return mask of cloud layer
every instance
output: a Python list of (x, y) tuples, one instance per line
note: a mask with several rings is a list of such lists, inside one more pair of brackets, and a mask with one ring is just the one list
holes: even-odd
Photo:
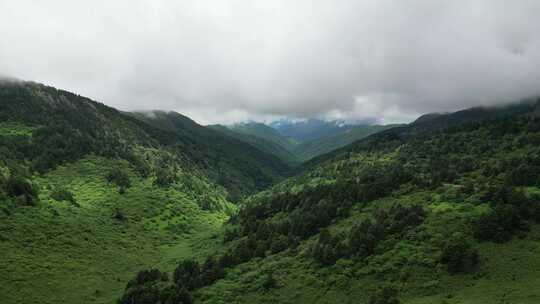
[(540, 1), (383, 1), (323, 0), (223, 1), (48, 1), (0, 0), (0, 74), (42, 82), (80, 93), (124, 110), (159, 109), (180, 111), (203, 123), (228, 122), (249, 119), (268, 119), (284, 116), (303, 118), (320, 117), (397, 122), (409, 121), (421, 113), (453, 110), (475, 105), (492, 104), (538, 94), (540, 90), (540, 34), (538, 30)]

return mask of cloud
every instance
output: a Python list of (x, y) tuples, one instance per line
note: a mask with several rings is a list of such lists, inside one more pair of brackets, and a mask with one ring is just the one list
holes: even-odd
[(305, 0), (247, 1), (106, 1), (100, 0), (91, 2), (4, 0), (0, 3), (0, 73), (24, 79), (39, 81), (83, 94), (123, 110), (164, 109), (184, 113), (203, 123), (228, 122), (251, 119), (271, 119), (286, 116), (302, 118), (340, 117), (352, 120), (371, 120), (381, 122), (405, 122), (425, 112), (454, 110), (475, 105), (486, 105), (538, 94), (540, 70), (540, 33), (537, 29), (538, 1), (402, 1)]

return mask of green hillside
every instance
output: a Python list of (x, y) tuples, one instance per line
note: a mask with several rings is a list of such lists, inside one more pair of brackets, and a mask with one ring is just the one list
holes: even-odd
[[(171, 270), (183, 255), (189, 256), (193, 246), (204, 252), (204, 245), (196, 240), (202, 235), (212, 235), (237, 207), (226, 200), (226, 192), (205, 180), (184, 172), (179, 174), (178, 180), (172, 186), (160, 187), (154, 184), (155, 178), (140, 178), (127, 162), (94, 156), (90, 156), (57, 168), (32, 180), (33, 187), (39, 192), (34, 203), (29, 205), (22, 196), (1, 193), (0, 229), (1, 233), (0, 250), (2, 254), (0, 261), (0, 291), (3, 303), (113, 303), (125, 286), (125, 282), (141, 267), (160, 267)], [(120, 167), (130, 176), (131, 186), (121, 195), (114, 184), (107, 182), (106, 175), (112, 167)], [(60, 191), (71, 193), (73, 199), (61, 199)]]
[(128, 113), (132, 116), (159, 129), (173, 133), (184, 143), (180, 148), (191, 152), (190, 158), (202, 165), (205, 175), (227, 188), (233, 199), (237, 200), (244, 196), (265, 188), (287, 175), (290, 169), (288, 164), (276, 156), (242, 141), (225, 135), (210, 128), (199, 125), (190, 119), (178, 113), (172, 112), (153, 111), (146, 113)]
[(282, 147), (287, 150), (291, 151), (298, 143), (292, 138), (281, 135), (278, 131), (273, 128), (262, 123), (251, 122), (245, 123), (234, 124), (230, 126), (226, 126), (230, 129), (238, 133), (260, 137), (272, 142)]
[(298, 132), (302, 132), (308, 127), (314, 124), (321, 129), (319, 134), (316, 127), (309, 129), (311, 136), (316, 138), (299, 143), (292, 139), (282, 135), (275, 129), (261, 123), (245, 123), (228, 126), (214, 125), (209, 127), (235, 138), (252, 145), (260, 150), (276, 156), (290, 165), (294, 167), (301, 163), (317, 156), (325, 154), (375, 133), (399, 126), (400, 125), (357, 125), (359, 126), (348, 125), (340, 128), (336, 126), (336, 122), (330, 122), (326, 123), (314, 120), (314, 122), (293, 124), (288, 129), (300, 128)]
[(218, 125), (212, 125), (207, 126), (226, 135), (244, 142), (249, 144), (260, 150), (269, 154), (277, 157), (287, 164), (292, 167), (297, 166), (300, 162), (297, 156), (292, 152), (290, 150), (292, 147), (287, 148), (278, 143), (269, 139), (263, 134), (252, 135), (248, 133), (239, 131), (235, 128), (231, 128), (226, 126)]
[(164, 297), (186, 304), (191, 295), (196, 303), (493, 303), (538, 303), (540, 293), (535, 287), (540, 281), (539, 266), (540, 200), (540, 120), (537, 116), (540, 101), (487, 112), (473, 110), (442, 116), (428, 126), (413, 125), (386, 131), (369, 137), (315, 162), (302, 173), (246, 200), (241, 209), (224, 228), (223, 245), (216, 245), (211, 259), (198, 254), (180, 263), (168, 282), (142, 272), (130, 283), (120, 302), (125, 303), (144, 296), (148, 299)]
[(306, 161), (314, 157), (325, 154), (345, 146), (375, 133), (395, 127), (400, 125), (361, 125), (357, 126), (353, 126), (340, 133), (328, 137), (324, 137), (310, 141), (305, 142), (297, 146), (294, 150), (295, 154), (303, 161)]
[(266, 154), (248, 145), (201, 126), (176, 113), (153, 113), (162, 120), (152, 119), (139, 119), (83, 97), (64, 91), (38, 84), (27, 83), (2, 84), (0, 88), (0, 119), (5, 123), (14, 122), (36, 129), (36, 135), (30, 143), (32, 154), (25, 157), (31, 158), (31, 166), (39, 172), (43, 172), (63, 162), (73, 160), (90, 153), (126, 159), (135, 165), (145, 165), (145, 157), (140, 150), (152, 148), (162, 149), (174, 155), (183, 166), (192, 167), (217, 183), (227, 188), (234, 199), (267, 187), (282, 178), (290, 170), (287, 165), (274, 156)]
[(142, 267), (161, 267), (172, 270), (180, 258), (202, 252), (218, 240), (212, 238), (223, 223), (238, 207), (230, 200), (265, 187), (279, 180), (288, 167), (280, 161), (245, 144), (187, 121), (185, 125), (175, 124), (174, 131), (158, 127), (89, 99), (64, 91), (31, 82), (0, 83), (0, 232), (0, 294), (2, 303), (113, 303), (124, 288), (126, 280)]

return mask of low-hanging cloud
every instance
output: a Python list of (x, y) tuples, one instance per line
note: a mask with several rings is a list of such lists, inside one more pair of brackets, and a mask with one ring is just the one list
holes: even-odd
[(0, 0), (0, 73), (23, 79), (39, 81), (82, 94), (124, 110), (165, 109), (184, 113), (203, 123), (228, 122), (250, 119), (268, 119), (285, 116), (301, 118), (321, 117), (379, 121), (387, 123), (408, 121), (425, 112), (454, 110), (475, 105), (488, 105), (538, 94), (540, 90), (540, 34), (537, 14), (540, 10), (540, 2), (491, 0), (480, 1), (356, 1), (350, 0), (202, 1), (58, 1)]

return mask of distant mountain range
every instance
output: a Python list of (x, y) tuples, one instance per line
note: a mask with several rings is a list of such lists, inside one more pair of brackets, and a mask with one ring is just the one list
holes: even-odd
[(377, 125), (355, 124), (348, 123), (342, 120), (336, 120), (328, 121), (317, 119), (311, 119), (303, 121), (298, 121), (283, 119), (266, 124), (254, 122), (242, 123), (227, 126), (215, 125), (211, 127), (238, 139), (253, 145), (261, 150), (275, 155), (290, 165), (294, 165), (342, 147), (377, 132), (398, 126), (400, 125)]
[(268, 126), (261, 123), (248, 123), (244, 124), (236, 124), (231, 126), (215, 125), (210, 125), (209, 127), (226, 135), (249, 144), (262, 151), (276, 156), (286, 163), (291, 166), (295, 166), (300, 163), (300, 159), (293, 152), (297, 144), (294, 140), (284, 137), (275, 130)]
[(349, 124), (342, 120), (336, 120), (328, 121), (317, 119), (312, 119), (296, 121), (294, 120), (283, 119), (270, 123), (269, 125), (285, 137), (289, 137), (300, 143), (302, 143), (338, 134), (354, 127), (354, 124)]

